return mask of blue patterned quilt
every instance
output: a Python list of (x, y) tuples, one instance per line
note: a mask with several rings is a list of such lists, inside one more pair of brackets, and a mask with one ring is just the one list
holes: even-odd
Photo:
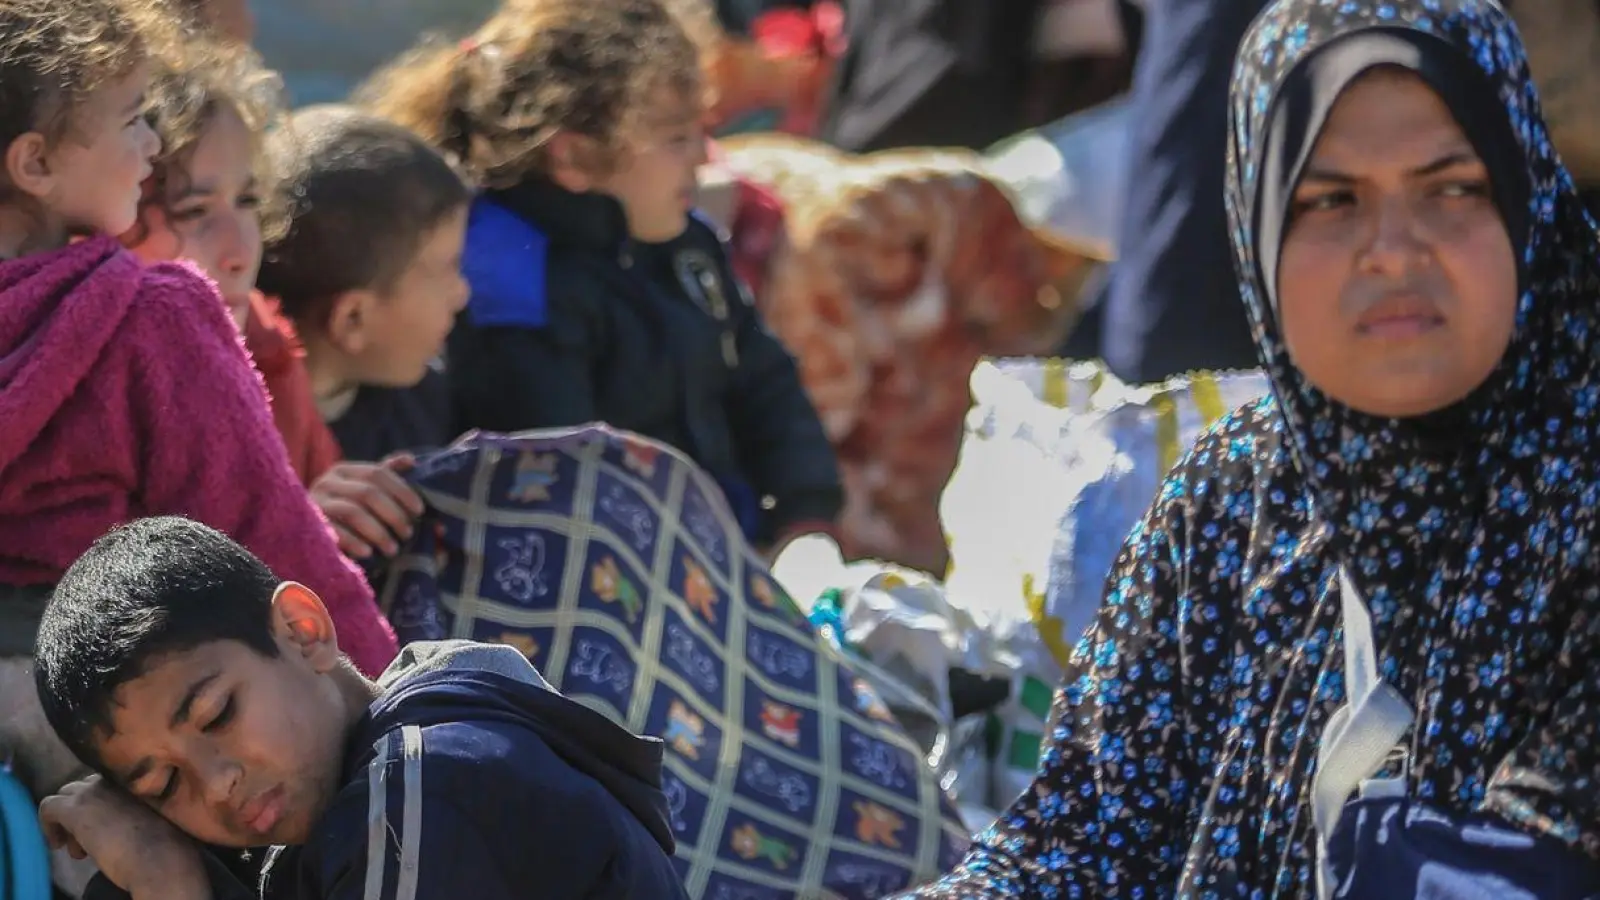
[(402, 642), (457, 637), (517, 646), (565, 694), (592, 706), (635, 731), (660, 736), (668, 745), (665, 787), (679, 844), (677, 863), (692, 896), (711, 900), (781, 900), (794, 897), (876, 898), (932, 878), (956, 863), (969, 842), (956, 811), (918, 751), (864, 679), (820, 640), (746, 543), (713, 480), (670, 447), (599, 426), (510, 437), (477, 435), (421, 460), (412, 477), (431, 509), (416, 536), (379, 591)]

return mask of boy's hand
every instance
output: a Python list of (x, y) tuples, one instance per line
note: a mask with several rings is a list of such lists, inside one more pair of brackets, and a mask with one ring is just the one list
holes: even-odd
[(155, 812), (95, 774), (68, 785), (41, 803), (39, 814), (45, 837), (52, 848), (65, 849), (75, 859), (91, 858), (107, 879), (137, 899), (169, 897), (200, 897), (208, 894), (208, 884), (199, 851), (192, 841)]
[(338, 464), (318, 479), (311, 489), (311, 497), (333, 526), (341, 551), (354, 559), (367, 559), (376, 551), (391, 557), (399, 551), (400, 542), (411, 538), (413, 522), (426, 510), (422, 498), (397, 474), (411, 469), (415, 461), (410, 455), (400, 454), (376, 464), (347, 462)]

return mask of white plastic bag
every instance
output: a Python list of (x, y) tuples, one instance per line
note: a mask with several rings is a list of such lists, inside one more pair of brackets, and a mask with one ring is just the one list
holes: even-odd
[(1266, 393), (1269, 385), (1259, 372), (1199, 373), (1153, 386), (1125, 386), (1097, 364), (1031, 359), (981, 362), (970, 381), (974, 400), (957, 466), (942, 498), (941, 513), (953, 563), (944, 583), (949, 603), (984, 623), (993, 656), (1016, 661), (1010, 698), (1000, 713), (1001, 735), (991, 796), (998, 805), (1009, 802), (1032, 778), (1051, 698), (1075, 645), (1099, 608), (1106, 575), (1128, 532), (1150, 506), (1165, 475), (1204, 429), (1231, 410)]

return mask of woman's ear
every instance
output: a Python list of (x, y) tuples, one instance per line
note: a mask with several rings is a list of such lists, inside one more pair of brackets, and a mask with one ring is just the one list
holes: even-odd
[(57, 185), (48, 162), (48, 143), (43, 135), (37, 132), (28, 132), (18, 137), (6, 148), (4, 158), (6, 176), (11, 185), (28, 195), (37, 198), (46, 197), (56, 189)]
[(277, 587), (272, 602), (274, 630), (280, 644), (296, 649), (319, 672), (331, 671), (339, 662), (340, 658), (335, 627), (326, 608), (318, 596), (308, 588), (295, 582), (284, 582)]

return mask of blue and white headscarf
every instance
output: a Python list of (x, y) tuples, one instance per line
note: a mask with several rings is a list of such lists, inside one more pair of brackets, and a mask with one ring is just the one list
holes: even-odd
[[(1489, 0), (1280, 0), (1262, 14), (1242, 44), (1234, 78), (1227, 194), (1242, 285), (1273, 396), (1233, 414), (1200, 440), (1174, 472), (1113, 566), (1098, 621), (1079, 646), (1055, 708), (1037, 780), (979, 841), (961, 868), (920, 897), (1298, 897), (1312, 894), (1316, 861), (1309, 793), (1327, 717), (1345, 700), (1338, 571), (1345, 565), (1370, 603), (1382, 675), (1417, 711), (1403, 776), (1409, 797), (1447, 815), (1484, 815), (1536, 836), (1583, 868), (1600, 855), (1600, 549), (1595, 546), (1600, 499), (1600, 242), (1550, 144), (1518, 36), (1506, 14)], [(1294, 367), (1275, 322), (1272, 276), (1297, 167), (1293, 154), (1312, 145), (1336, 91), (1307, 106), (1305, 78), (1323, 53), (1369, 39), (1405, 52), (1378, 52), (1372, 63), (1409, 65), (1438, 90), (1491, 170), (1494, 195), (1519, 257), (1520, 296), (1514, 336), (1499, 369), (1465, 402), (1418, 420), (1384, 420), (1358, 413), (1323, 395)]]

